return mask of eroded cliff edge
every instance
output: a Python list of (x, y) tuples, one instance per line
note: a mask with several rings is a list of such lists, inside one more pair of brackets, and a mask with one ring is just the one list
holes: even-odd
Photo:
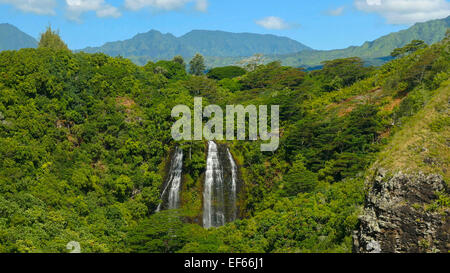
[(371, 186), (366, 198), (366, 203), (363, 214), (359, 217), (360, 223), (359, 230), (354, 233), (354, 252), (367, 252), (378, 253), (382, 252), (399, 253), (436, 252), (447, 253), (450, 249), (450, 209), (439, 209), (441, 195), (448, 192), (448, 188), (441, 175), (426, 175), (422, 173), (412, 174), (404, 174), (400, 172), (392, 176), (384, 169), (379, 169), (369, 183)]
[(446, 253), (450, 252), (450, 200), (449, 196), (450, 158), (450, 86), (448, 81), (431, 95), (432, 97), (425, 107), (401, 126), (401, 130), (395, 134), (368, 173), (366, 177), (366, 201), (359, 218), (359, 228), (354, 232), (353, 241), (353, 251), (360, 253), (414, 253), (423, 252), (430, 253), (435, 252)]

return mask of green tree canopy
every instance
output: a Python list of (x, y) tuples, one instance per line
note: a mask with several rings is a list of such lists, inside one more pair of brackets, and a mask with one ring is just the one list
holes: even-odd
[(297, 160), (294, 162), (292, 167), (284, 178), (284, 194), (287, 196), (295, 196), (300, 193), (304, 193), (313, 191), (316, 187), (318, 183), (318, 177), (316, 173), (310, 171), (305, 167), (304, 162), (304, 158), (298, 157), (297, 156)]
[(199, 76), (204, 74), (205, 69), (206, 69), (204, 57), (200, 54), (197, 53), (194, 57), (190, 62), (190, 72), (191, 74)]
[(40, 39), (38, 46), (40, 48), (49, 48), (57, 50), (69, 50), (68, 46), (67, 46), (61, 38), (59, 34), (59, 31), (56, 31), (52, 30), (51, 26), (48, 26), (45, 32), (41, 34)]
[(183, 65), (178, 61), (172, 60), (174, 61), (168, 61), (162, 60), (155, 63), (149, 62), (146, 66), (145, 64), (145, 68), (152, 72), (156, 74), (161, 74), (165, 76), (166, 78), (170, 79), (179, 80), (184, 79), (188, 76), (185, 69), (185, 65)]
[(241, 76), (245, 74), (246, 74), (246, 70), (241, 67), (237, 66), (226, 66), (224, 67), (219, 67), (211, 69), (207, 74), (208, 77), (213, 79), (220, 80), (227, 78), (229, 79)]
[(186, 64), (183, 57), (179, 55), (178, 55), (174, 57), (172, 61), (177, 63), (183, 66), (184, 68), (186, 65)]
[(403, 47), (394, 49), (391, 54), (392, 57), (397, 57), (402, 55), (411, 53), (423, 48), (426, 48), (427, 46), (424, 41), (420, 40), (414, 40), (410, 43), (408, 44)]
[(370, 68), (364, 67), (364, 63), (362, 59), (358, 57), (351, 57), (349, 58), (339, 59), (328, 61), (323, 62), (324, 66), (322, 70), (319, 73), (323, 75), (324, 80), (329, 86), (328, 91), (334, 90), (351, 85), (357, 81), (365, 78), (370, 70)]

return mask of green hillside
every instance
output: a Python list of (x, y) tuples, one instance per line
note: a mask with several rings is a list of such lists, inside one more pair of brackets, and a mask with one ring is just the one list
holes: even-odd
[(246, 33), (232, 33), (220, 31), (216, 31), (194, 30), (178, 38), (170, 34), (163, 34), (154, 30), (152, 30), (146, 33), (140, 34), (128, 40), (108, 43), (100, 47), (91, 47), (80, 50), (89, 53), (101, 52), (113, 56), (121, 56), (129, 58), (135, 62), (142, 65), (151, 60), (172, 59), (175, 55), (180, 55), (186, 58), (191, 58), (197, 53), (207, 56), (222, 57), (239, 57), (252, 55), (256, 53), (271, 54), (285, 54), (311, 49), (300, 43), (288, 38), (271, 35), (265, 35)]
[(17, 50), (23, 48), (33, 48), (37, 47), (37, 41), (32, 37), (19, 30), (18, 28), (9, 24), (0, 24), (0, 51), (5, 50)]
[(418, 23), (408, 29), (404, 30), (384, 36), (374, 41), (365, 43), (361, 46), (354, 46), (344, 49), (324, 51), (305, 51), (294, 54), (290, 54), (283, 56), (270, 56), (271, 59), (281, 60), (284, 65), (295, 66), (303, 66), (312, 67), (320, 65), (322, 61), (356, 56), (364, 59), (371, 63), (379, 64), (383, 57), (389, 57), (392, 50), (403, 46), (414, 40), (422, 40), (429, 44), (435, 43), (443, 39), (448, 28), (450, 28), (450, 16), (446, 18), (430, 21), (423, 23)]
[(450, 91), (450, 82), (442, 83), (442, 87), (435, 92), (427, 105), (413, 117), (407, 120), (402, 130), (393, 137), (389, 144), (380, 155), (375, 165), (378, 168), (384, 168), (394, 173), (399, 171), (408, 172), (422, 172), (426, 174), (441, 174), (448, 183), (450, 180), (450, 171), (447, 166), (450, 166), (450, 149), (446, 142), (450, 137), (450, 117), (449, 113)]

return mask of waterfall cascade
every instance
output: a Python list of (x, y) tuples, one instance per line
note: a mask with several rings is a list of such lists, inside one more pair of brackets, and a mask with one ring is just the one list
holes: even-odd
[[(209, 141), (208, 145), (207, 164), (206, 168), (203, 192), (203, 226), (206, 228), (223, 226), (227, 223), (234, 221), (238, 218), (237, 194), (240, 187), (238, 169), (237, 165), (230, 151), (226, 145), (217, 144), (213, 141)], [(157, 207), (157, 212), (168, 209), (178, 209), (181, 205), (180, 197), (181, 189), (183, 162), (183, 151), (180, 147), (176, 147), (172, 155), (169, 172), (161, 195), (162, 203)]]
[(176, 147), (174, 154), (172, 158), (169, 172), (169, 176), (166, 182), (165, 187), (160, 198), (164, 201), (158, 206), (157, 211), (158, 213), (162, 209), (176, 209), (180, 207), (180, 195), (182, 175), (183, 161), (183, 151), (180, 147)]
[(208, 144), (207, 169), (206, 167), (204, 190), (203, 196), (204, 200), (203, 217), (203, 226), (206, 228), (221, 226), (225, 224), (224, 203), (224, 195), (223, 174), (222, 167), (219, 161), (219, 153), (218, 148), (215, 142), (211, 141)]
[(237, 204), (238, 170), (235, 162), (228, 148), (224, 145), (218, 145), (211, 140), (208, 144), (207, 166), (205, 176), (203, 199), (203, 226), (206, 228), (222, 226), (229, 222), (235, 221), (238, 215)]
[(236, 220), (238, 216), (237, 205), (237, 191), (238, 173), (238, 169), (233, 157), (229, 149), (227, 149), (228, 157), (229, 161), (231, 165), (231, 190), (230, 195), (231, 213), (232, 221)]

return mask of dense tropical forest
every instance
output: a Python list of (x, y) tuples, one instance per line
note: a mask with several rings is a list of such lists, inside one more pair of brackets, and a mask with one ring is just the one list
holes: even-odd
[[(391, 61), (379, 67), (366, 66), (361, 58), (354, 57), (325, 61), (321, 70), (307, 71), (300, 68), (283, 66), (277, 61), (262, 65), (256, 58), (245, 66), (231, 66), (212, 69), (206, 73), (203, 57), (196, 55), (189, 64), (181, 56), (169, 61), (149, 62), (141, 67), (122, 57), (112, 57), (99, 53), (72, 53), (53, 30), (49, 29), (41, 37), (38, 48), (0, 52), (0, 252), (67, 252), (66, 246), (69, 241), (79, 241), (83, 252), (160, 252), (167, 253), (232, 252), (352, 252), (352, 232), (358, 227), (358, 218), (365, 199), (364, 180), (374, 162), (381, 156), (386, 160), (391, 155), (384, 149), (396, 143), (392, 141), (436, 96), (448, 95), (450, 64), (450, 31), (441, 42), (429, 45), (417, 40), (393, 52)], [(279, 149), (274, 153), (260, 152), (260, 141), (243, 141), (225, 142), (238, 164), (244, 187), (239, 197), (240, 219), (219, 228), (204, 229), (198, 222), (202, 204), (201, 190), (206, 166), (206, 142), (196, 141), (173, 142), (170, 128), (175, 121), (170, 110), (179, 103), (193, 107), (194, 97), (203, 97), (203, 104), (232, 105), (280, 105), (281, 137)], [(156, 213), (172, 152), (177, 145), (190, 154), (183, 159), (182, 205), (179, 210), (167, 210)], [(433, 170), (449, 181), (448, 150), (440, 150), (442, 161), (433, 161)], [(430, 130), (436, 133), (448, 132), (449, 120), (447, 114), (437, 118)], [(447, 193), (442, 193), (434, 209), (448, 208), (450, 200)]]

